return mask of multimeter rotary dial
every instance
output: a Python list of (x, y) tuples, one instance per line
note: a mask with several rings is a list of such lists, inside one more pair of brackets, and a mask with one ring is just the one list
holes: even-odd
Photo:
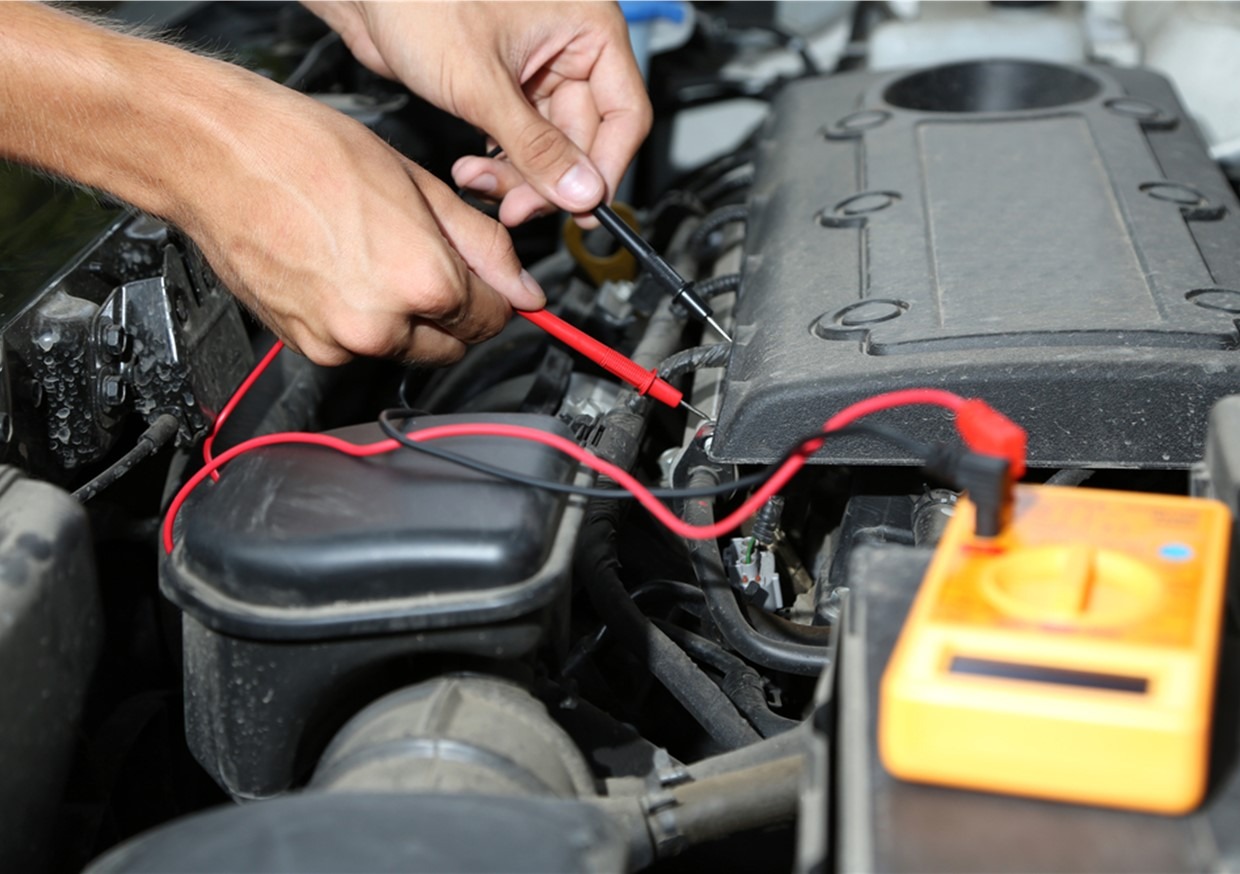
[(1158, 608), (1163, 596), (1163, 585), (1157, 572), (1142, 561), (1120, 552), (1086, 544), (1017, 547), (986, 567), (978, 581), (983, 597), (998, 611), (1009, 618), (1036, 623), (1079, 628), (1117, 628), (1140, 622)]

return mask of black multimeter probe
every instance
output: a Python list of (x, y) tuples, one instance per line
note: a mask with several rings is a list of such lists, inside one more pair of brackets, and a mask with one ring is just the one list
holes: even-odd
[[(693, 318), (708, 325), (728, 343), (732, 339), (713, 317), (713, 310), (693, 288), (693, 283), (683, 277), (665, 260), (658, 254), (648, 242), (622, 219), (607, 204), (603, 203), (592, 210), (592, 214), (609, 233), (636, 258), (641, 265), (662, 285), (671, 292), (673, 302), (682, 305)], [(498, 145), (488, 151), (486, 158), (498, 158), (504, 150)]]

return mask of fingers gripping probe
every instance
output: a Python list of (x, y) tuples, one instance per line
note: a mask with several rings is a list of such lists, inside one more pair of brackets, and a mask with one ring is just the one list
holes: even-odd
[[(630, 385), (642, 396), (648, 395), (672, 408), (680, 407), (707, 421), (710, 417), (683, 399), (683, 394), (657, 375), (657, 371), (647, 370), (625, 356), (545, 310), (516, 312), (608, 372)], [(593, 211), (600, 223), (673, 293), (673, 301), (679, 300), (696, 316), (705, 320), (730, 343), (730, 338), (714, 320), (712, 310), (692, 290), (691, 285), (660, 257), (646, 241), (635, 232), (606, 204), (601, 204)], [(487, 152), (488, 159), (498, 157), (503, 151), (502, 146), (497, 145)]]
[[(634, 256), (643, 267), (672, 294), (673, 302), (683, 305), (695, 319), (709, 325), (721, 338), (730, 343), (732, 339), (713, 317), (713, 309), (693, 290), (693, 283), (683, 277), (665, 260), (654, 249), (647, 241), (621, 218), (604, 202), (592, 210), (592, 214), (609, 233)], [(502, 146), (497, 145), (488, 151), (486, 158), (496, 158), (504, 152)]]

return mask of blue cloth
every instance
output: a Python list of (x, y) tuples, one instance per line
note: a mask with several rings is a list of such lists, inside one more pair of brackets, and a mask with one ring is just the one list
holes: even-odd
[(668, 2), (668, 0), (620, 0), (619, 4), (627, 22), (631, 23), (646, 22), (663, 19), (678, 23), (683, 22), (685, 15), (684, 8), (680, 2)]

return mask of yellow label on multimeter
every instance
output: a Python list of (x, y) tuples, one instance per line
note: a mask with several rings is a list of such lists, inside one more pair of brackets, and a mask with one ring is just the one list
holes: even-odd
[(978, 789), (1168, 813), (1184, 812), (1199, 804), (1206, 786), (1210, 726), (1231, 520), (1225, 505), (1210, 500), (1072, 488), (1018, 486), (1012, 523), (998, 538), (975, 538), (973, 505), (962, 499), (942, 539), (883, 677), (879, 720), (879, 748), (885, 767), (899, 778)]

